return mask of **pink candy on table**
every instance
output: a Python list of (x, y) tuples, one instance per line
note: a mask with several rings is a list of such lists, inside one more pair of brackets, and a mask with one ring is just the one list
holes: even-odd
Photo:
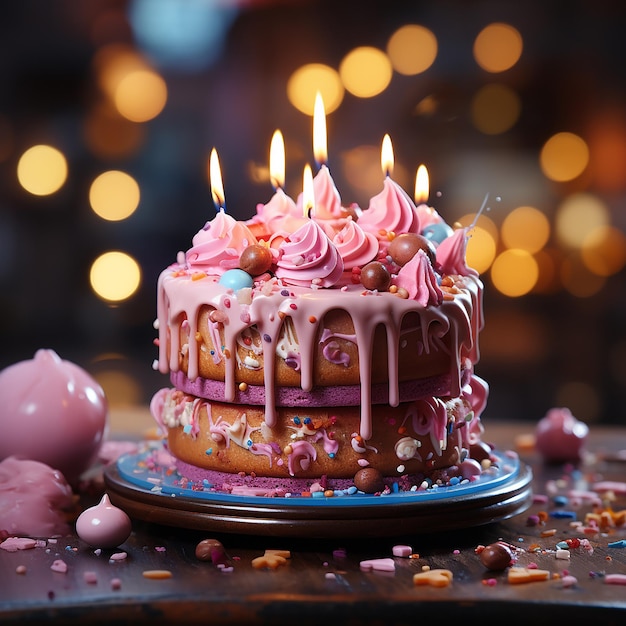
[(574, 417), (568, 408), (552, 408), (538, 423), (536, 429), (536, 447), (545, 460), (552, 462), (580, 461), (582, 450), (588, 434), (588, 426)]

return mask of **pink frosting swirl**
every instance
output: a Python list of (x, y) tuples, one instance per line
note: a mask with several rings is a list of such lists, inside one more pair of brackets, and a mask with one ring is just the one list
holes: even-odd
[(366, 264), (377, 256), (379, 249), (378, 239), (371, 233), (365, 232), (351, 217), (346, 219), (345, 225), (331, 240), (336, 247), (343, 260), (345, 269), (350, 270), (354, 267), (360, 267)]
[(443, 240), (436, 249), (436, 256), (437, 262), (444, 274), (449, 275), (459, 275), (466, 276), (471, 275), (478, 276), (478, 272), (472, 268), (468, 267), (466, 263), (467, 228), (459, 228), (449, 237)]
[(425, 307), (429, 305), (440, 305), (443, 300), (443, 293), (437, 283), (437, 277), (427, 256), (423, 250), (419, 250), (409, 262), (401, 268), (393, 283), (397, 286), (404, 288), (408, 293), (410, 298), (416, 300)]
[[(313, 180), (313, 191), (315, 203), (315, 207), (312, 217), (319, 220), (331, 220), (341, 218), (343, 214), (340, 195), (337, 189), (326, 165), (322, 165), (320, 169)], [(298, 205), (301, 215), (303, 208), (303, 193), (298, 195)]]
[(330, 287), (338, 282), (342, 275), (344, 267), (343, 261), (337, 249), (319, 225), (314, 220), (309, 220), (287, 238), (282, 244), (279, 251), (279, 258), (276, 263), (275, 275), (287, 284), (308, 287), (313, 286)]
[(358, 221), (359, 225), (366, 231), (375, 235), (385, 246), (389, 244), (385, 233), (392, 232), (398, 234), (410, 232), (415, 233), (420, 233), (420, 224), (414, 203), (402, 188), (388, 176), (384, 180), (383, 190), (378, 194), (370, 199), (369, 209), (363, 211)]
[(416, 206), (416, 211), (419, 220), (420, 228), (423, 229), (430, 225), (444, 222), (443, 218), (440, 215), (434, 208), (424, 203), (420, 203), (420, 204)]
[(293, 199), (286, 194), (280, 187), (275, 193), (267, 204), (257, 204), (256, 211), (256, 215), (246, 222), (246, 225), (263, 237), (268, 237), (275, 233), (284, 231), (289, 232), (293, 232), (301, 224), (298, 218), (302, 218), (302, 210), (297, 207)]
[(239, 258), (243, 250), (250, 245), (257, 244), (257, 239), (245, 224), (236, 220), (220, 209), (213, 220), (209, 221), (193, 238), (192, 242), (193, 246), (186, 252), (186, 261), (191, 268), (202, 271), (212, 275), (220, 275), (227, 270), (239, 267)]

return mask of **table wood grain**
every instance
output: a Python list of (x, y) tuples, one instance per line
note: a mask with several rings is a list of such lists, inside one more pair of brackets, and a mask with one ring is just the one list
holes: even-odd
[[(594, 620), (601, 625), (623, 623), (626, 613), (626, 586), (606, 583), (607, 574), (626, 574), (626, 549), (608, 545), (626, 539), (626, 527), (588, 537), (592, 551), (574, 547), (569, 561), (555, 558), (556, 542), (583, 535), (572, 526), (572, 518), (552, 516), (568, 511), (581, 521), (591, 509), (587, 501), (558, 503), (553, 496), (587, 488), (598, 480), (626, 481), (626, 463), (618, 454), (626, 445), (626, 428), (591, 428), (586, 461), (577, 467), (545, 464), (533, 450), (521, 449), (520, 454), (533, 470), (533, 491), (536, 496), (548, 496), (548, 502), (533, 502), (528, 510), (505, 521), (449, 532), (378, 538), (360, 538), (358, 521), (348, 539), (321, 540), (213, 533), (176, 528), (134, 520), (132, 536), (116, 550), (103, 550), (99, 555), (74, 534), (58, 539), (58, 543), (16, 552), (0, 551), (0, 624), (31, 623), (52, 620), (68, 624), (163, 624), (167, 623), (254, 624), (415, 624), (438, 618), (448, 624), (457, 619), (502, 619), (520, 623)], [(513, 585), (507, 581), (507, 571), (488, 571), (477, 556), (477, 548), (501, 540), (517, 549), (517, 564), (551, 571), (551, 580)], [(501, 422), (486, 424), (488, 440), (502, 449), (514, 449), (520, 435), (532, 434), (532, 425)], [(228, 558), (224, 568), (196, 559), (195, 546), (206, 537), (220, 540)], [(426, 567), (448, 569), (454, 574), (448, 587), (416, 586), (412, 577)], [(252, 561), (270, 549), (289, 550), (291, 558), (275, 569), (256, 569)], [(393, 558), (394, 572), (364, 571), (360, 565), (364, 560)], [(392, 550), (395, 545), (410, 545), (414, 558), (393, 557)], [(543, 525), (528, 526), (529, 517), (544, 511), (550, 515)], [(170, 579), (148, 579), (142, 573), (151, 570), (168, 570)], [(58, 558), (69, 565), (66, 573), (53, 572), (49, 567)], [(620, 494), (612, 504), (613, 511), (626, 509), (626, 496)], [(139, 410), (134, 435), (142, 431), (146, 411)], [(125, 551), (125, 560), (110, 561), (111, 555)], [(577, 580), (571, 587), (564, 584), (564, 574)], [(16, 573), (18, 566), (25, 566), (25, 574)], [(553, 528), (554, 536), (541, 536)], [(112, 588), (117, 578), (120, 588)], [(84, 507), (92, 503), (85, 497)]]

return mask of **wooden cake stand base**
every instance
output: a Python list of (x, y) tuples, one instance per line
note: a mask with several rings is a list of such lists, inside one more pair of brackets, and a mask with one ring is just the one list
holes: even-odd
[(479, 481), (432, 489), (376, 495), (358, 494), (324, 498), (245, 496), (180, 487), (180, 476), (172, 472), (159, 474), (145, 469), (144, 457), (140, 454), (125, 456), (104, 470), (105, 483), (111, 502), (125, 511), (129, 516), (146, 522), (219, 533), (232, 533), (280, 537), (303, 537), (323, 539), (349, 537), (383, 537), (447, 531), (488, 524), (514, 516), (529, 507), (532, 497), (531, 485), (532, 470), (517, 458), (504, 458), (496, 473), (481, 476)]

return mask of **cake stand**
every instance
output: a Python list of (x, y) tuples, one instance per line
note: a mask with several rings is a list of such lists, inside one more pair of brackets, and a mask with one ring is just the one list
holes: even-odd
[(175, 470), (145, 462), (154, 452), (154, 442), (151, 448), (123, 456), (104, 470), (104, 480), (111, 502), (133, 518), (153, 523), (211, 532), (247, 534), (262, 536), (324, 538), (396, 536), (454, 530), (487, 524), (508, 518), (524, 511), (530, 505), (532, 496), (531, 486), (532, 470), (515, 455), (494, 451), (496, 462), (475, 481), (413, 491), (391, 491), (382, 495), (372, 495), (359, 492), (351, 495), (304, 497), (299, 494), (291, 497), (280, 497), (239, 495), (212, 490), (210, 486), (186, 484)]

